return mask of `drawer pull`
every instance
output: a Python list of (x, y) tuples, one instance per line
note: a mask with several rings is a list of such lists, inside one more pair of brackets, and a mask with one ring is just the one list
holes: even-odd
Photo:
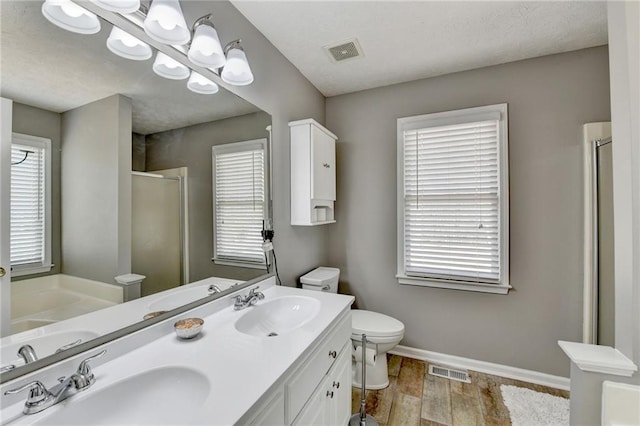
[(332, 391), (327, 391), (326, 396), (330, 398), (333, 398), (334, 394), (334, 392)]
[(334, 350), (329, 352), (329, 356), (335, 359), (337, 356), (337, 352)]
[(333, 388), (334, 386), (337, 390), (340, 386), (340, 382), (336, 382), (334, 381), (332, 385)]
[(330, 165), (327, 163), (323, 163), (323, 167), (326, 168), (330, 168)]

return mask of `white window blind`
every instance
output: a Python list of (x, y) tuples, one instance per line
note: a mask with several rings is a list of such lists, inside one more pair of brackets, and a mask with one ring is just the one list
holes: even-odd
[[(10, 254), (11, 264), (17, 276), (22, 271), (45, 266), (50, 267), (50, 248), (48, 224), (49, 220), (48, 191), (50, 187), (48, 166), (50, 143), (48, 139), (38, 138), (25, 135), (14, 134), (11, 153), (11, 196), (10, 203), (11, 207), (10, 226)], [(43, 272), (41, 270), (30, 272)]]
[(260, 264), (265, 263), (261, 234), (265, 212), (265, 148), (266, 140), (259, 140), (213, 146), (214, 215), (214, 261), (246, 262)]
[(469, 283), (502, 284), (507, 260), (503, 246), (507, 230), (503, 227), (506, 217), (503, 207), (503, 188), (501, 152), (501, 114), (465, 113), (447, 120), (438, 115), (435, 120), (413, 121), (399, 130), (402, 146), (402, 196), (400, 209), (402, 216), (402, 267), (398, 274), (410, 277), (450, 280)]

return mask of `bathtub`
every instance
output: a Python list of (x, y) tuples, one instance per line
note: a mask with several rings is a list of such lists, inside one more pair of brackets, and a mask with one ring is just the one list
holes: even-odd
[(123, 303), (123, 290), (121, 286), (86, 279), (63, 274), (52, 275), (11, 282), (11, 333), (17, 333), (64, 320), (101, 309)]

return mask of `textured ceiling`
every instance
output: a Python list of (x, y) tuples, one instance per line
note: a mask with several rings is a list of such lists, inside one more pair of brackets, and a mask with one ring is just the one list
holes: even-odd
[[(524, 2), (518, 1), (439, 1), (258, 1), (232, 0), (233, 5), (287, 57), (326, 97), (376, 87), (540, 56), (607, 44), (606, 7), (605, 2), (565, 1)], [(354, 37), (358, 39), (364, 52), (364, 58), (332, 63), (322, 48)]]
[(79, 35), (58, 28), (47, 21), (40, 12), (41, 1), (14, 1), (0, 0), (1, 14), (1, 44), (0, 87), (1, 95), (18, 102), (56, 112), (63, 112), (118, 93), (131, 98), (133, 109), (133, 130), (142, 135), (246, 114), (259, 110), (251, 104), (223, 89), (215, 95), (201, 95), (190, 92), (186, 87), (186, 80), (176, 81), (167, 80), (156, 75), (151, 69), (153, 59), (145, 61), (132, 61), (121, 58), (107, 50), (105, 43), (112, 26), (103, 21), (101, 31), (94, 35)]

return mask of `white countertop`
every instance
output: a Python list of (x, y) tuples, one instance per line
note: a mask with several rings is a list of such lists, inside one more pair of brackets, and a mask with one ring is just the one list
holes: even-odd
[[(313, 319), (294, 330), (276, 337), (256, 337), (241, 333), (234, 328), (235, 321), (253, 308), (234, 311), (230, 296), (199, 307), (189, 312), (150, 327), (163, 327), (168, 331), (152, 342), (108, 361), (94, 368), (96, 382), (90, 389), (69, 398), (64, 402), (35, 415), (24, 416), (19, 413), (22, 407), (20, 403), (3, 408), (3, 424), (32, 424), (71, 404), (81, 404), (83, 400), (117, 382), (148, 370), (170, 366), (188, 367), (205, 375), (210, 382), (210, 389), (200, 409), (181, 413), (180, 424), (206, 424), (225, 425), (237, 423), (283, 375), (308, 348), (318, 341), (323, 334), (342, 314), (350, 309), (354, 297), (272, 285), (274, 279), (259, 284), (265, 298), (259, 305), (280, 296), (299, 295), (315, 298), (321, 302), (321, 309)], [(194, 340), (180, 340), (175, 336), (172, 325), (176, 319), (189, 317), (195, 315), (203, 316), (205, 323), (202, 333)], [(118, 340), (103, 346), (108, 350), (110, 345), (118, 345)], [(96, 348), (84, 356), (97, 352), (102, 348)], [(38, 377), (37, 372), (32, 374), (31, 380)], [(129, 340), (136, 338), (129, 335)]]
[(101, 336), (142, 321), (144, 315), (156, 310), (170, 310), (209, 295), (208, 288), (212, 283), (225, 290), (242, 281), (216, 277), (208, 278), (150, 295), (81, 315), (51, 324), (7, 336), (0, 339), (0, 347), (8, 350), (2, 350), (0, 361), (1, 366), (12, 364), (18, 367), (25, 364), (17, 355), (17, 348), (25, 344), (32, 344), (39, 359), (51, 355), (58, 348), (75, 340), (75, 338), (63, 339), (57, 342), (43, 345), (48, 349), (43, 351), (37, 341), (47, 336), (63, 335), (65, 333), (78, 332), (87, 336), (94, 335), (83, 341), (87, 341), (94, 337)]

